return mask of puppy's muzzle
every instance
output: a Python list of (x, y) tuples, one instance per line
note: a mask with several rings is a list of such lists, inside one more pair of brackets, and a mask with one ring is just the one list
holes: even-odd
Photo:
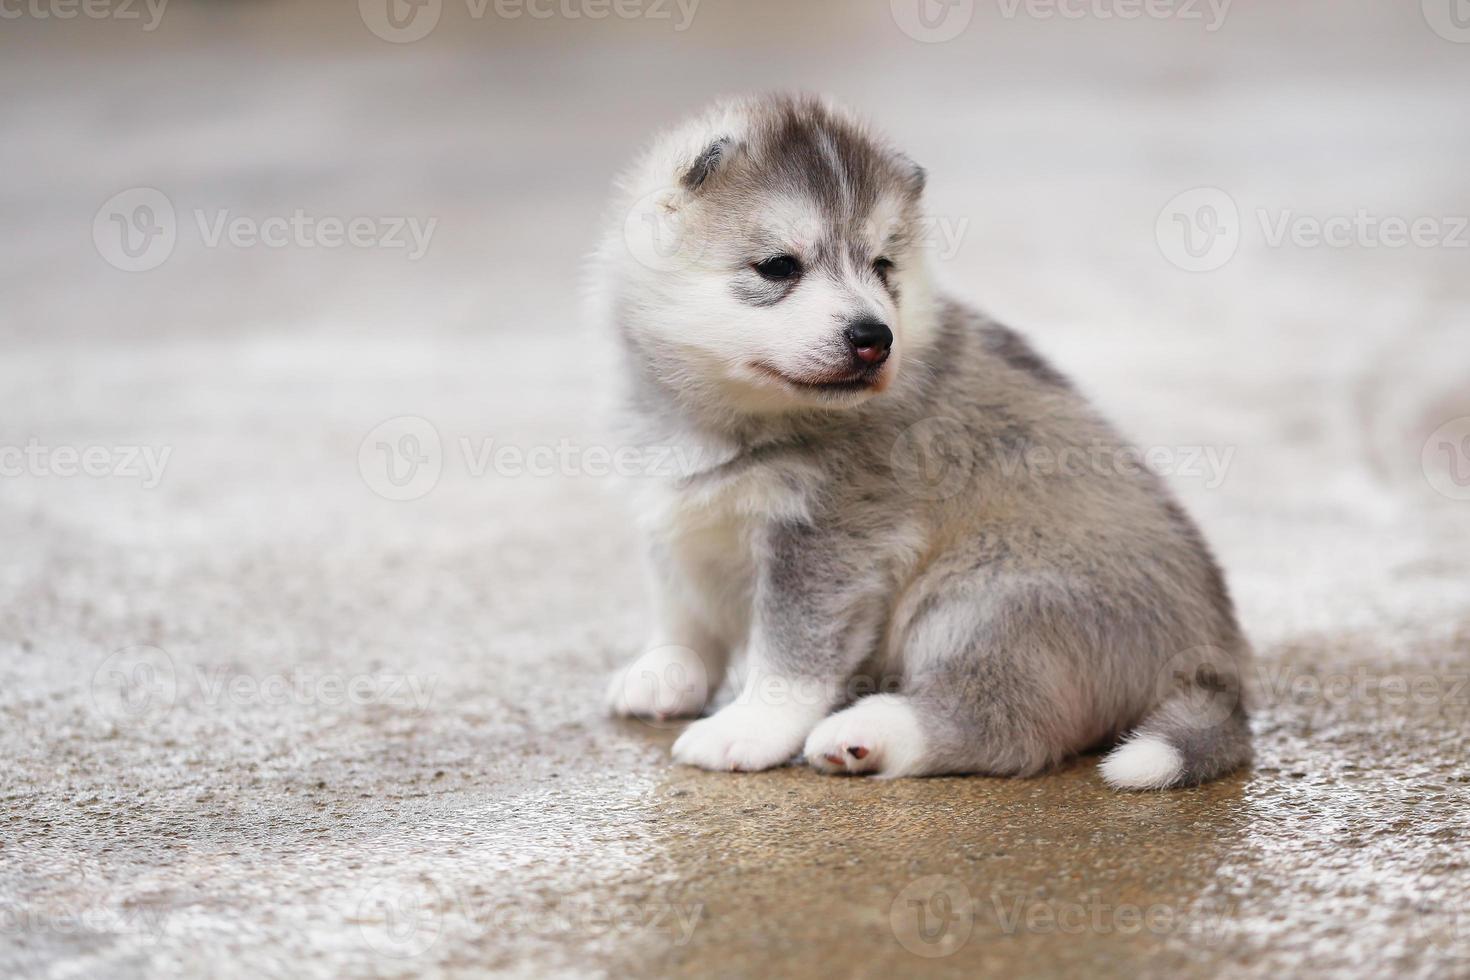
[(861, 365), (871, 368), (883, 363), (889, 356), (893, 341), (893, 333), (887, 325), (874, 319), (864, 319), (851, 323), (843, 333), (854, 357)]

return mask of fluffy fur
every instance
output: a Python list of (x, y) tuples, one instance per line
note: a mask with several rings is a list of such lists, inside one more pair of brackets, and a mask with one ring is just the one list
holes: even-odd
[[(1028, 775), (1137, 729), (1104, 763), (1104, 777), (1117, 788), (1148, 789), (1202, 782), (1241, 765), (1249, 756), (1248, 724), (1239, 681), (1249, 655), (1222, 577), (1193, 523), (1085, 399), (1014, 332), (932, 289), (921, 240), (924, 171), (843, 111), (811, 98), (775, 97), (727, 102), (659, 140), (625, 179), (597, 264), (596, 318), (620, 343), (623, 417), (635, 443), (685, 462), (683, 468), (637, 481), (638, 512), (648, 540), (656, 619), (644, 659), (612, 680), (609, 703), (619, 715), (697, 714), (741, 652), (745, 667), (730, 704), (686, 729), (673, 748), (676, 760), (711, 769), (759, 770), (799, 755), (820, 772), (904, 776), (956, 773)], [(861, 319), (888, 325), (892, 352), (876, 369), (856, 362), (842, 331)], [(777, 255), (798, 259), (801, 275), (772, 282), (759, 265)]]

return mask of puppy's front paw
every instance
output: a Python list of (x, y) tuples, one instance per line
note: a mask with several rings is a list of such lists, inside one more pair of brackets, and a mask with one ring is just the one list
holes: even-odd
[(627, 667), (615, 673), (608, 688), (607, 699), (609, 710), (616, 715), (659, 719), (696, 716), (703, 711), (709, 695), (710, 679), (703, 659), (694, 650), (679, 646), (661, 646), (648, 651)]
[(874, 774), (884, 777), (916, 775), (923, 771), (924, 743), (916, 712), (906, 698), (895, 695), (874, 695), (861, 700), (851, 707), (827, 718), (814, 729), (805, 743), (803, 754), (808, 764), (822, 772), (833, 774)]
[(784, 764), (797, 754), (810, 723), (803, 714), (790, 708), (735, 703), (711, 717), (691, 724), (673, 745), (673, 758), (681, 763), (715, 771), (759, 771)]

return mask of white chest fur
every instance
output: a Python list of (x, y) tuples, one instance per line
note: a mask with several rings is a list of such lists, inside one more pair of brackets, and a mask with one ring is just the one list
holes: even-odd
[(670, 562), (669, 572), (679, 581), (671, 583), (708, 624), (734, 645), (743, 642), (750, 620), (750, 606), (756, 580), (756, 551), (763, 527), (775, 522), (807, 519), (810, 498), (816, 486), (815, 475), (789, 463), (737, 463), (682, 480), (661, 482), (640, 488), (638, 496), (640, 524)]

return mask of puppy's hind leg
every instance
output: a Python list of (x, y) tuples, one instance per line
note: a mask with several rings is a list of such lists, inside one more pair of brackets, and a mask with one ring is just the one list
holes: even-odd
[(1038, 705), (1036, 715), (1026, 705), (1044, 701), (1039, 686), (1002, 653), (991, 657), (971, 670), (938, 673), (924, 677), (903, 693), (872, 695), (822, 721), (803, 746), (805, 760), (822, 773), (872, 775), (888, 778), (948, 774), (1032, 775), (1072, 753), (1072, 745), (1047, 728), (1054, 709)]
[(869, 696), (825, 720), (812, 732), (803, 749), (807, 763), (821, 772), (876, 775), (884, 778), (948, 774), (1032, 775), (1086, 745), (1097, 733), (1088, 733), (1075, 695), (1042, 635), (1015, 628), (1025, 616), (1008, 615), (968, 598), (935, 605), (905, 638), (903, 679), (900, 693)]
[(812, 767), (830, 774), (878, 775), (884, 777), (923, 775), (930, 772), (926, 738), (920, 720), (920, 707), (913, 698), (900, 694), (878, 694), (863, 698), (850, 707), (827, 718), (816, 727), (806, 740), (802, 755)]

